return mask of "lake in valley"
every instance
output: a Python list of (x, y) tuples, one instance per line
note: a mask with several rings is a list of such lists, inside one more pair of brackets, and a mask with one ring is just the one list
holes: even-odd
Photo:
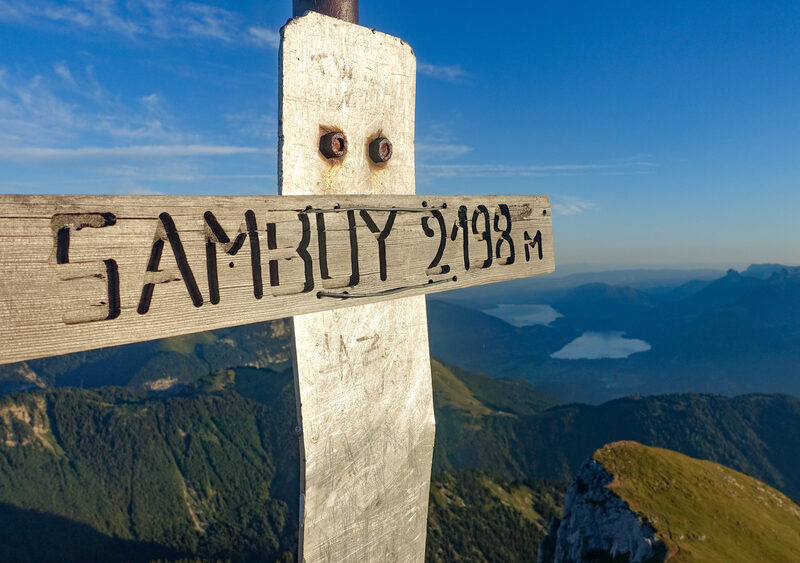
[(553, 358), (570, 360), (585, 359), (619, 359), (626, 358), (633, 354), (650, 350), (652, 346), (643, 340), (624, 338), (624, 332), (613, 331), (601, 332), (592, 332), (587, 331), (550, 356)]

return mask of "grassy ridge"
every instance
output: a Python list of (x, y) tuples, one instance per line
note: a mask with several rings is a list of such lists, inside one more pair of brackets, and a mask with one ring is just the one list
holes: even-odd
[(711, 462), (694, 459), (673, 451), (643, 446), (634, 442), (617, 442), (603, 447), (592, 456), (615, 477), (608, 487), (629, 504), (632, 510), (643, 516), (652, 524), (661, 540), (668, 546), (670, 561), (735, 561), (739, 562), (782, 561), (797, 561), (800, 556), (800, 506), (778, 491), (751, 477)]

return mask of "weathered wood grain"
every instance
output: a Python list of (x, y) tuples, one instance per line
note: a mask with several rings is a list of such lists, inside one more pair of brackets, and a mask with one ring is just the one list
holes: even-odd
[[(0, 321), (8, 329), (0, 353), (2, 363), (164, 337), (364, 303), (547, 272), (552, 268), (552, 242), (546, 197), (417, 197), (387, 196), (336, 196), (208, 197), (0, 196)], [(519, 247), (516, 264), (502, 266), (496, 258), (490, 268), (481, 269), (487, 246), (474, 235), (469, 235), (470, 270), (464, 270), (462, 229), (454, 242), (449, 235), (441, 262), (452, 268), (446, 275), (428, 272), (441, 240), (431, 208), (447, 204), (442, 216), (448, 229), (458, 222), (458, 208), (463, 205), (471, 212), (484, 204), (489, 211), (507, 204), (521, 219), (512, 220), (512, 238)], [(386, 239), (382, 266), (380, 245), (360, 210), (316, 214), (313, 209), (345, 208), (403, 207), (420, 210), (398, 212)], [(544, 258), (526, 261), (522, 248), (525, 231), (542, 231)], [(369, 294), (404, 288), (400, 294), (349, 299), (318, 296), (319, 292)], [(384, 228), (390, 212), (367, 211), (368, 216), (379, 229)], [(308, 267), (296, 250), (305, 236), (308, 244)], [(353, 285), (352, 239), (357, 249), (357, 283)], [(431, 237), (426, 236), (422, 218), (437, 232)], [(326, 258), (327, 278), (322, 278), (321, 247)], [(156, 246), (161, 252), (158, 264), (151, 264)], [(186, 257), (182, 268), (175, 250)], [(499, 233), (490, 233), (494, 245)], [(241, 246), (232, 253), (238, 237)], [(317, 228), (321, 216), (325, 229)]]
[[(300, 528), (300, 559), (307, 561), (421, 561), (424, 556), (428, 496), (434, 428), (424, 297), (405, 297), (385, 302), (294, 317), (295, 377), (301, 433), (302, 485), (305, 508)], [(283, 194), (329, 194), (360, 193), (383, 194), (379, 199), (394, 200), (397, 194), (414, 194), (414, 110), (415, 60), (410, 48), (398, 39), (312, 13), (287, 25), (282, 42), (281, 151), (281, 188)], [(317, 148), (320, 133), (335, 130), (345, 133), (350, 146), (346, 157), (331, 162), (320, 157)], [(368, 160), (367, 142), (379, 134), (389, 138), (395, 147), (392, 159), (380, 168)], [(403, 256), (392, 254), (390, 271), (410, 271), (416, 252)], [(404, 223), (422, 219), (402, 216), (402, 239), (415, 231)], [(410, 277), (402, 285), (414, 285)]]

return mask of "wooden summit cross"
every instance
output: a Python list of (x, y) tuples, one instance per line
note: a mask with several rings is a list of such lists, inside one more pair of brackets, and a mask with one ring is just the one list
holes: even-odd
[[(424, 558), (434, 422), (424, 294), (553, 272), (554, 261), (549, 200), (543, 196), (415, 196), (414, 148), (415, 56), (402, 40), (356, 25), (358, 3), (338, 1), (320, 9), (350, 22), (312, 12), (292, 20), (282, 29), (279, 172), (281, 197), (83, 196), (0, 196), (0, 322), (6, 331), (0, 351), (0, 364), (294, 316), (295, 381), (301, 450), (300, 560), (310, 561), (418, 561)], [(304, 2), (295, 1), (295, 16), (304, 13)]]

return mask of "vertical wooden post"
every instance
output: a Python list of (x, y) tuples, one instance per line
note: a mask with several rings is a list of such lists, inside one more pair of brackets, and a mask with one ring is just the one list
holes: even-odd
[[(306, 561), (421, 561), (424, 557), (429, 487), (434, 437), (434, 423), (425, 297), (408, 297), (376, 304), (294, 317), (295, 379), (302, 450), (300, 558)], [(315, 13), (290, 21), (282, 31), (281, 56), (279, 176), (281, 194), (414, 194), (414, 115), (416, 62), (411, 48), (400, 39)], [(392, 142), (391, 159), (377, 163), (371, 145), (384, 137)], [(331, 133), (342, 135), (328, 154), (346, 154), (327, 158), (321, 151), (321, 137)], [(339, 244), (331, 243), (337, 252), (346, 252), (347, 223), (336, 227)], [(376, 212), (373, 219), (381, 225), (388, 220), (388, 213)], [(320, 289), (348, 290), (323, 284)], [(378, 264), (363, 264), (361, 268), (376, 268)]]

